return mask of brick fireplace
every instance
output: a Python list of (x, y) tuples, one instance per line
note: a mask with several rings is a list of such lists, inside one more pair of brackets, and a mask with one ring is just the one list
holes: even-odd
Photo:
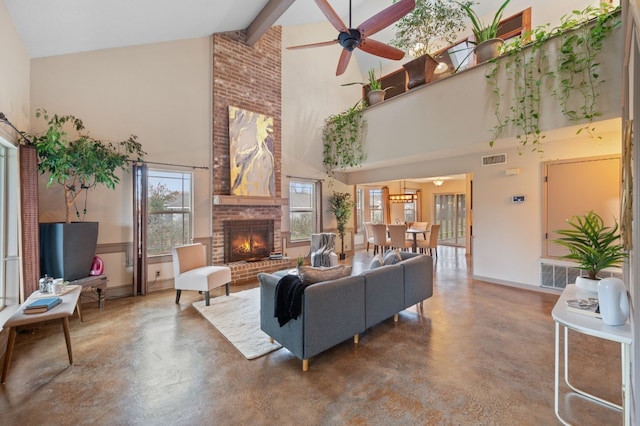
[[(273, 27), (251, 47), (245, 43), (246, 35), (244, 31), (214, 34), (213, 41), (213, 220), (212, 256), (214, 264), (222, 264), (229, 260), (225, 253), (224, 222), (239, 221), (267, 220), (273, 222), (273, 251), (282, 251), (282, 241), (281, 224), (283, 211), (282, 206), (287, 204), (287, 199), (282, 199), (281, 174), (281, 27)], [(231, 196), (228, 110), (229, 105), (273, 117), (273, 149), (275, 180), (275, 197)], [(253, 262), (240, 261), (228, 263), (232, 270), (232, 284), (253, 281), (259, 271), (269, 272), (290, 267), (290, 259), (273, 261), (265, 260)]]

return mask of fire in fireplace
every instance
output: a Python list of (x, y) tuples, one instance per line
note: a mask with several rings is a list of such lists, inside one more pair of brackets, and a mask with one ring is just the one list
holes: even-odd
[(268, 257), (273, 250), (274, 232), (274, 225), (273, 220), (236, 220), (223, 222), (224, 236), (224, 258), (226, 263), (241, 261), (254, 261), (261, 260)]

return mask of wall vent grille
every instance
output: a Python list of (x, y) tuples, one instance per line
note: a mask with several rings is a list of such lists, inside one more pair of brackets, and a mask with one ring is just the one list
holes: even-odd
[(483, 156), (482, 159), (482, 166), (488, 166), (500, 164), (503, 164), (507, 162), (507, 154), (505, 153), (501, 153), (503, 154), (499, 154), (488, 156)]
[[(581, 275), (581, 270), (578, 268), (546, 263), (541, 263), (540, 279), (542, 287), (557, 289), (564, 289), (566, 285), (575, 283), (575, 278)], [(613, 272), (612, 273), (602, 272), (598, 276), (605, 277), (612, 276), (622, 278), (621, 274)]]

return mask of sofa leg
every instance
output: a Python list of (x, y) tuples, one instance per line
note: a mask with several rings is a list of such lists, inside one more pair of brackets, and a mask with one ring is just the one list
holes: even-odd
[(302, 368), (303, 372), (309, 371), (308, 370), (308, 359), (303, 359), (302, 362)]
[(274, 344), (274, 342), (275, 342), (273, 337), (269, 336), (269, 340), (270, 344)]
[(357, 344), (359, 343), (359, 334), (355, 334), (354, 337), (354, 343)]
[(206, 306), (210, 306), (210, 293), (209, 291), (205, 291), (205, 304)]
[(230, 292), (230, 283), (228, 283), (225, 285), (226, 295), (227, 296), (229, 296)]
[(423, 311), (423, 301), (419, 302), (419, 310), (422, 311)]
[(176, 298), (175, 303), (178, 304), (179, 304), (179, 302), (181, 294), (181, 290), (176, 290)]
[(394, 313), (394, 323), (397, 323), (398, 321), (399, 316), (397, 312), (395, 315)]

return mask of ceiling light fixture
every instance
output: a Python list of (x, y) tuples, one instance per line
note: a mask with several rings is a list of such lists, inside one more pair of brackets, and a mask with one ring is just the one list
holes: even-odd
[(391, 203), (409, 203), (413, 202), (417, 200), (417, 194), (413, 193), (406, 193), (406, 188), (403, 180), (402, 187), (402, 193), (398, 194), (390, 194), (388, 198)]
[(433, 181), (433, 184), (437, 187), (439, 187), (443, 185), (444, 181), (445, 180), (439, 179), (437, 179)]

